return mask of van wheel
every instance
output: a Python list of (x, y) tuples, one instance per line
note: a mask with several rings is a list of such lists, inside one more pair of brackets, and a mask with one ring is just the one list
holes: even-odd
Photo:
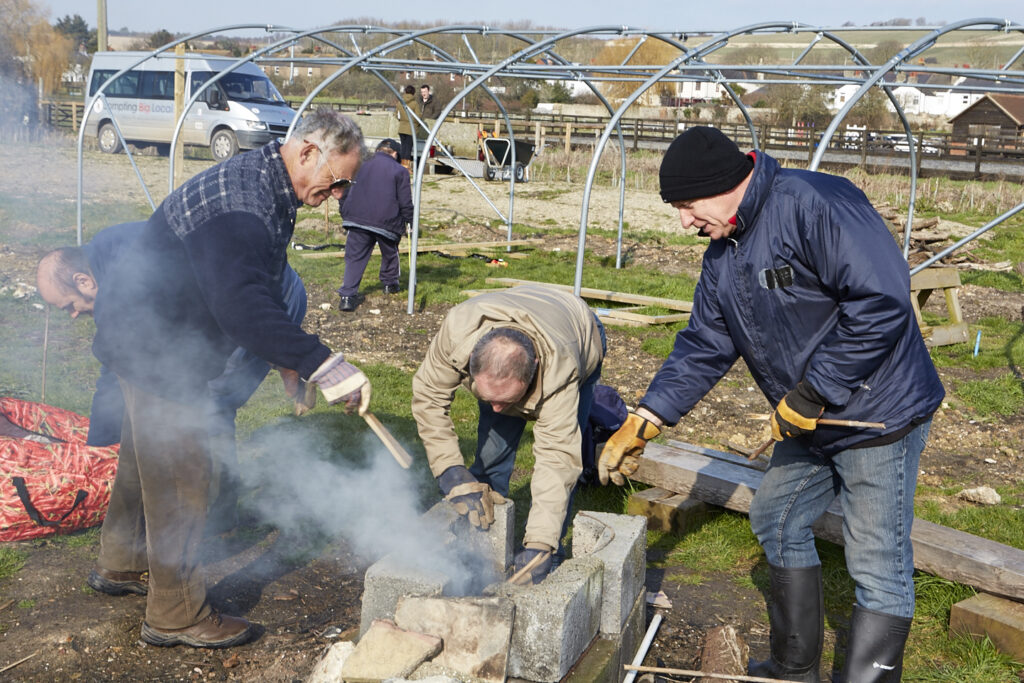
[(484, 176), (487, 181), (493, 181), (496, 176), (495, 169), (490, 166), (485, 167)]
[(122, 146), (116, 131), (112, 123), (104, 123), (100, 128), (98, 134), (98, 145), (100, 150), (105, 153), (112, 154), (118, 153), (122, 151)]
[(517, 162), (515, 168), (514, 173), (516, 182), (524, 182), (525, 176), (525, 167), (521, 164)]
[(238, 153), (238, 143), (235, 135), (230, 129), (223, 129), (216, 132), (211, 139), (210, 146), (210, 151), (215, 161), (219, 162), (230, 158)]

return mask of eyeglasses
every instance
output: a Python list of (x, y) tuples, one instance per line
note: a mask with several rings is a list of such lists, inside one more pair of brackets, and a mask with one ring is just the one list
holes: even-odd
[(329, 163), (327, 156), (320, 147), (320, 146), (307, 140), (303, 140), (308, 144), (314, 144), (320, 154), (334, 181), (328, 186), (328, 191), (332, 192), (336, 189), (343, 189), (355, 184), (355, 180), (340, 178), (334, 172)]

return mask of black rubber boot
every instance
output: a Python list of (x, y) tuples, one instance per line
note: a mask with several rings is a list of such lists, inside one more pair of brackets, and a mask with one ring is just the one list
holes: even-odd
[(821, 566), (801, 568), (782, 568), (769, 565), (771, 582), (770, 591), (771, 602), (769, 606), (771, 658), (763, 662), (749, 661), (748, 675), (809, 683), (819, 683), (820, 659), (823, 641), (823, 599)]
[(855, 605), (852, 613), (845, 663), (837, 683), (898, 683), (901, 679), (904, 648), (913, 619), (895, 616)]

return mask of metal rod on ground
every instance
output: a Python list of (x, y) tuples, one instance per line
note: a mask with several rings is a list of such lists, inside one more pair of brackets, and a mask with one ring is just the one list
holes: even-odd
[[(696, 678), (700, 677), (734, 681), (741, 681), (745, 683), (796, 683), (788, 679), (781, 679), (731, 674), (722, 674), (692, 670), (655, 667), (649, 667), (633, 665), (623, 665), (625, 669), (633, 673), (637, 672), (687, 676)], [(628, 683), (628, 677), (623, 683)]]
[(653, 640), (655, 634), (662, 620), (662, 614), (655, 614), (640, 645), (631, 665), (623, 665), (628, 672), (624, 678), (623, 683), (632, 683), (636, 676), (638, 670), (634, 667), (639, 667), (646, 655)]
[(38, 651), (31, 654), (0, 669), (0, 673), (3, 673), (38, 655)]
[(45, 404), (46, 373), (48, 342), (48, 335), (49, 317), (50, 309), (48, 304), (45, 309), (44, 337), (43, 344), (42, 371), (41, 402)]

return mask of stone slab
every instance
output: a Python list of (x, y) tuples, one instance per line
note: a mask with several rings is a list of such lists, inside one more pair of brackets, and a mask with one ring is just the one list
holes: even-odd
[(512, 599), (516, 607), (509, 662), (509, 676), (544, 683), (553, 683), (562, 679), (596, 636), (601, 622), (601, 602), (603, 575), (603, 563), (596, 557), (575, 557), (566, 561), (537, 585), (518, 586), (506, 583), (496, 584), (487, 588), (484, 594)]
[(574, 557), (591, 556), (602, 561), (604, 569), (600, 633), (611, 636), (620, 633), (629, 616), (638, 596), (645, 592), (646, 558), (646, 517), (587, 511), (576, 514), (573, 525), (572, 552)]
[(955, 604), (951, 607), (949, 630), (951, 634), (969, 635), (979, 639), (987, 635), (997, 649), (1004, 653), (1012, 656), (1018, 661), (1024, 661), (1024, 604), (984, 593), (980, 593), (968, 599)]
[(515, 607), (514, 601), (504, 598), (425, 598), (407, 597), (399, 600), (394, 621), (401, 628), (437, 636), (443, 640), (443, 651), (431, 661), (446, 671), (491, 683), (502, 683), (506, 678)]
[(408, 676), (424, 662), (437, 655), (442, 650), (442, 641), (438, 637), (401, 629), (388, 620), (375, 620), (343, 664), (342, 677), (346, 683), (376, 683), (384, 679)]
[(355, 648), (355, 643), (348, 641), (340, 641), (331, 645), (315, 666), (313, 670), (306, 679), (306, 683), (337, 683), (342, 680), (342, 667)]
[[(515, 506), (512, 500), (494, 507), (495, 521), (487, 530), (481, 530), (471, 525), (467, 518), (458, 514), (451, 503), (441, 500), (425, 513), (424, 517), (443, 525), (452, 535), (451, 543), (457, 545), (464, 554), (478, 554), (488, 562), (494, 575), (504, 576), (513, 559), (513, 539), (515, 520)], [(479, 594), (483, 587), (494, 580), (492, 579), (468, 591), (464, 594)]]
[(684, 494), (679, 494), (656, 487), (633, 493), (627, 503), (627, 514), (645, 516), (648, 521), (648, 530), (665, 531), (680, 535), (684, 535), (698, 529), (711, 519), (721, 514), (722, 508), (708, 504)]

